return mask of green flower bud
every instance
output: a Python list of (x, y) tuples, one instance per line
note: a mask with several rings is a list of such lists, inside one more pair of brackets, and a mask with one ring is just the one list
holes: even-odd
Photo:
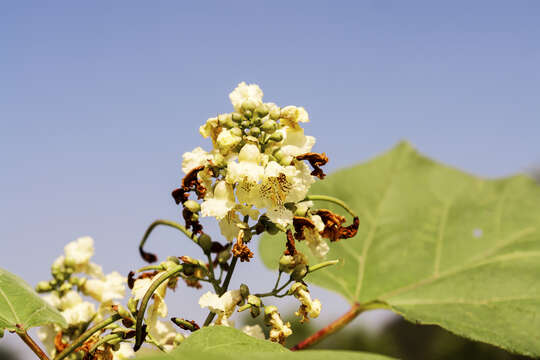
[(296, 209), (294, 213), (295, 216), (305, 217), (306, 216), (309, 209), (309, 208), (305, 203), (297, 203), (296, 205)]
[(271, 134), (275, 132), (277, 128), (277, 123), (273, 120), (266, 120), (261, 126), (261, 130), (267, 133)]
[(234, 122), (233, 122), (231, 114), (222, 114), (218, 115), (218, 122), (220, 126), (227, 128), (231, 128), (235, 126)]
[(251, 124), (249, 121), (245, 120), (246, 121), (242, 121), (240, 124), (241, 127), (245, 128), (249, 128)]
[(222, 251), (218, 254), (218, 262), (221, 263), (225, 263), (230, 259), (231, 255), (230, 251), (231, 250), (227, 249)]
[(274, 120), (278, 120), (280, 117), (281, 113), (281, 109), (277, 108), (275, 108), (270, 111), (270, 118)]
[(255, 110), (255, 112), (259, 117), (263, 117), (267, 115), (269, 112), (268, 107), (264, 104), (260, 104), (262, 105), (257, 106)]
[(201, 209), (200, 204), (193, 200), (188, 200), (182, 205), (186, 208), (193, 213), (198, 213), (200, 210)]
[(117, 313), (124, 318), (130, 318), (131, 316), (130, 312), (128, 312), (128, 310), (122, 306), (121, 305), (117, 305)]
[(252, 100), (247, 100), (242, 103), (242, 109), (245, 110), (254, 111), (257, 106), (257, 104)]
[(232, 135), (234, 135), (240, 137), (243, 135), (243, 131), (239, 128), (234, 128), (230, 130)]
[(217, 154), (214, 154), (214, 164), (217, 166), (224, 166), (226, 165), (226, 161), (224, 157), (224, 156), (219, 153), (215, 153)]
[(261, 133), (261, 132), (260, 128), (256, 127), (252, 127), (254, 128), (251, 128), (249, 133), (250, 133), (251, 136), (258, 137)]
[(66, 292), (71, 290), (72, 289), (72, 285), (68, 282), (66, 282), (62, 284), (59, 289), (60, 292)]
[(170, 256), (166, 258), (167, 262), (171, 262), (175, 264), (175, 265), (179, 265), (180, 263), (180, 259), (179, 261), (178, 257)]
[(289, 255), (282, 255), (279, 261), (279, 271), (287, 273), (291, 273), (291, 272), (294, 268), (296, 264), (295, 263), (293, 256)]
[(280, 133), (274, 133), (269, 137), (269, 141), (279, 142), (283, 140), (283, 135)]
[(247, 299), (248, 304), (255, 307), (260, 307), (261, 305), (261, 301), (259, 297), (253, 295), (249, 295)]
[(260, 309), (259, 307), (251, 306), (250, 309), (250, 313), (253, 318), (255, 318), (259, 316), (260, 314)]
[(195, 222), (199, 220), (199, 214), (195, 213), (193, 213), (190, 218), (192, 222)]
[(53, 288), (50, 283), (51, 282), (44, 281), (40, 281), (36, 286), (35, 290), (39, 293), (48, 292), (52, 290)]
[(269, 222), (265, 224), (266, 226), (266, 230), (270, 235), (274, 235), (278, 233), (279, 231), (279, 227), (278, 229), (277, 225), (272, 222)]
[(175, 336), (174, 341), (173, 341), (176, 346), (181, 344), (185, 339), (185, 338), (181, 333), (177, 333)]
[(245, 110), (244, 113), (245, 117), (250, 118), (251, 118), (253, 113), (252, 112), (251, 110)]
[(108, 342), (111, 346), (112, 344), (112, 350), (114, 351), (118, 351), (120, 348), (120, 342), (123, 340), (121, 339), (113, 339)]
[(296, 281), (300, 281), (307, 275), (308, 271), (308, 269), (306, 265), (304, 264), (298, 264), (294, 269), (291, 275), (291, 278)]
[(248, 297), (250, 292), (248, 286), (245, 284), (241, 284), (240, 289), (240, 293), (243, 298), (247, 298)]
[(235, 112), (231, 114), (232, 120), (233, 121), (237, 123), (239, 123), (245, 119), (242, 114)]
[(130, 298), (127, 305), (128, 307), (128, 309), (132, 314), (137, 312), (138, 300), (133, 299), (135, 298)]
[(205, 254), (210, 254), (212, 243), (210, 236), (204, 233), (199, 236), (198, 241), (199, 246), (200, 246)]

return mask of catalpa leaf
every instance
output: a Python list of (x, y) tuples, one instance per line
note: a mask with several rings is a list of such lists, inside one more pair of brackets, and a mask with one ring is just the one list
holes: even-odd
[[(527, 355), (540, 356), (540, 276), (540, 187), (530, 178), (522, 176), (493, 180), (479, 178), (440, 164), (419, 154), (407, 143), (402, 143), (389, 152), (366, 163), (339, 171), (314, 184), (310, 193), (330, 195), (346, 201), (360, 217), (358, 236), (331, 244), (328, 259), (341, 259), (338, 265), (310, 274), (305, 280), (340, 293), (352, 303), (366, 304), (379, 302), (414, 322), (439, 325), (457, 334)], [(265, 264), (274, 269), (284, 248), (284, 235), (262, 237), (260, 248)], [(343, 214), (343, 210), (333, 204), (317, 202), (315, 208), (325, 208)], [(302, 252), (309, 254), (309, 250), (299, 245)], [(318, 262), (311, 256), (310, 264)]]
[(67, 326), (66, 321), (60, 313), (40, 298), (38, 294), (23, 280), (17, 276), (5, 270), (0, 268), (0, 330), (5, 329), (9, 331), (25, 331), (32, 327), (53, 323), (62, 326)]
[(388, 360), (392, 358), (379, 355), (360, 352), (342, 351), (301, 351), (293, 352), (278, 344), (265, 340), (256, 339), (236, 329), (223, 326), (212, 326), (203, 328), (193, 333), (179, 346), (169, 354), (157, 354), (153, 356), (138, 357), (138, 359), (151, 360), (174, 360), (187, 359), (208, 360), (212, 359), (233, 360), (243, 359), (276, 360), (325, 360), (332, 357), (348, 360)]

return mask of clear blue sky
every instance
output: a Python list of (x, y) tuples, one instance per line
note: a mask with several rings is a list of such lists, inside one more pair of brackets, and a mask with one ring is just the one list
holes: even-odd
[[(312, 120), (305, 132), (317, 137), (316, 151), (325, 151), (331, 159), (330, 170), (368, 159), (406, 138), (433, 158), (482, 176), (501, 176), (523, 171), (540, 161), (540, 1), (376, 1), (231, 1), (227, 2), (117, 1), (72, 2), (10, 1), (0, 4), (0, 245), (0, 265), (26, 278), (32, 284), (46, 277), (51, 262), (62, 250), (64, 244), (84, 234), (96, 238), (97, 259), (107, 271), (118, 270), (124, 273), (141, 264), (135, 247), (146, 226), (156, 218), (178, 219), (179, 213), (169, 194), (181, 178), (181, 154), (197, 146), (209, 147), (196, 130), (210, 115), (231, 110), (227, 95), (239, 81), (256, 82), (264, 89), (266, 101), (305, 106)], [(170, 230), (158, 231), (150, 245), (161, 255), (197, 254)], [(253, 280), (273, 278), (259, 264)], [(183, 300), (189, 310), (196, 308), (196, 297)]]

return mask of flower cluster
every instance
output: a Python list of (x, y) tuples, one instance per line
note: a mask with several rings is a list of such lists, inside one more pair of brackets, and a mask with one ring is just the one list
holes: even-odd
[[(180, 186), (172, 194), (177, 204), (181, 204), (185, 225), (166, 220), (157, 220), (150, 225), (139, 245), (139, 252), (145, 261), (155, 263), (157, 256), (142, 249), (154, 227), (162, 225), (177, 229), (200, 248), (205, 256), (204, 260), (185, 256), (170, 256), (163, 262), (146, 266), (130, 272), (126, 278), (115, 272), (105, 275), (100, 267), (90, 261), (94, 251), (92, 238), (79, 238), (65, 247), (65, 254), (57, 259), (52, 266), (52, 281), (38, 283), (37, 291), (48, 293), (44, 299), (62, 313), (69, 325), (68, 330), (49, 325), (40, 329), (40, 337), (53, 356), (70, 351), (69, 359), (96, 358), (127, 359), (146, 342), (166, 352), (181, 344), (186, 336), (204, 326), (234, 326), (233, 313), (248, 311), (254, 319), (262, 314), (269, 329), (269, 340), (283, 344), (292, 333), (291, 324), (282, 320), (277, 308), (268, 302), (267, 298), (288, 296), (297, 299), (300, 305), (296, 314), (302, 323), (319, 316), (322, 306), (319, 300), (312, 299), (304, 279), (310, 273), (337, 263), (337, 259), (310, 265), (308, 258), (295, 244), (303, 241), (315, 258), (324, 259), (330, 251), (330, 243), (355, 236), (359, 225), (358, 216), (340, 200), (326, 196), (308, 195), (311, 185), (326, 176), (320, 167), (329, 162), (325, 154), (312, 152), (316, 139), (305, 134), (301, 125), (310, 121), (305, 108), (293, 106), (280, 107), (273, 103), (263, 102), (263, 92), (257, 85), (241, 83), (229, 96), (233, 107), (233, 112), (210, 118), (199, 129), (203, 137), (211, 139), (213, 147), (209, 152), (199, 147), (183, 155), (182, 169), (185, 174)], [(246, 284), (230, 291), (229, 285), (238, 261), (249, 262), (253, 255), (248, 245), (252, 238), (266, 232), (283, 241), (283, 254), (275, 261), (279, 263), (277, 279), (272, 290), (253, 294)], [(170, 315), (165, 299), (169, 289), (176, 289), (180, 279), (188, 286), (200, 289), (207, 283), (214, 290), (205, 292), (199, 299), (199, 305), (210, 311), (203, 324), (177, 317), (165, 320)], [(217, 219), (224, 242), (214, 241), (204, 230), (199, 217), (213, 217)], [(353, 218), (352, 225), (344, 226), (346, 218), (326, 209), (315, 208), (313, 201), (329, 201), (344, 208)], [(245, 326), (242, 330), (250, 335), (264, 340), (265, 336), (260, 326)], [(125, 283), (132, 291), (125, 308), (115, 301), (125, 298)], [(98, 328), (88, 337), (81, 336), (93, 326)], [(99, 304), (84, 300), (82, 296), (91, 298)], [(179, 333), (177, 327), (188, 332)]]

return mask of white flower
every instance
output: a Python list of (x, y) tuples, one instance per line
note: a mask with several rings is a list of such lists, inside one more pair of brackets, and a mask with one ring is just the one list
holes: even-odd
[(315, 143), (315, 138), (311, 136), (304, 136), (304, 129), (300, 128), (296, 129), (296, 128), (287, 127), (281, 130), (282, 135), (283, 133), (284, 139), (280, 149), (280, 152), (285, 155), (293, 157), (310, 152)]
[(203, 308), (208, 307), (210, 311), (218, 315), (218, 319), (216, 320), (216, 324), (222, 324), (226, 325), (226, 321), (232, 314), (237, 304), (241, 301), (242, 297), (241, 298), (240, 290), (230, 290), (223, 294), (221, 297), (214, 293), (208, 292), (202, 296), (199, 300), (199, 305)]
[(200, 125), (199, 131), (204, 138), (211, 137), (213, 144), (216, 140), (218, 135), (221, 130), (221, 128), (218, 123), (218, 119), (219, 118), (215, 117), (213, 118), (209, 118), (205, 124), (201, 126)]
[(309, 117), (307, 111), (302, 107), (291, 106), (287, 106), (281, 109), (281, 115), (280, 122), (281, 124), (292, 128), (298, 129), (301, 127), (297, 124), (300, 122), (309, 122)]
[(212, 159), (212, 155), (205, 151), (201, 147), (197, 147), (191, 152), (187, 152), (183, 154), (182, 170), (186, 175), (193, 169), (200, 166), (205, 166), (208, 162), (208, 161)]
[(226, 152), (233, 147), (242, 141), (242, 138), (233, 134), (230, 130), (226, 129), (223, 129), (219, 134), (216, 141), (218, 146)]
[(230, 93), (229, 97), (232, 104), (236, 111), (240, 110), (244, 102), (249, 101), (253, 102), (256, 106), (262, 104), (263, 93), (259, 86), (255, 84), (248, 85), (244, 82), (241, 82), (235, 89), (235, 90)]
[(84, 301), (74, 306), (69, 308), (68, 308), (61, 312), (64, 317), (69, 325), (74, 325), (89, 322), (93, 317), (96, 313), (95, 306), (91, 302)]
[(265, 336), (263, 332), (261, 327), (259, 325), (255, 325), (251, 326), (247, 325), (243, 327), (242, 330), (245, 334), (249, 335), (255, 338), (265, 340)]
[(54, 340), (57, 333), (56, 327), (53, 325), (45, 325), (41, 327), (37, 330), (37, 334), (39, 339), (45, 347), (49, 355), (52, 355), (56, 348), (55, 345)]
[(90, 237), (80, 237), (75, 241), (71, 242), (66, 245), (64, 249), (67, 261), (72, 262), (76, 267), (84, 266), (88, 264), (90, 259), (94, 253), (94, 240)]
[(43, 300), (50, 305), (55, 308), (58, 309), (60, 308), (60, 299), (57, 293), (56, 292), (52, 292), (42, 296), (42, 298)]
[(120, 344), (120, 348), (118, 350), (113, 352), (113, 359), (111, 360), (124, 360), (132, 358), (135, 356), (135, 352), (133, 350), (132, 346), (128, 343), (124, 342)]
[(260, 165), (261, 159), (261, 154), (258, 147), (253, 144), (245, 144), (239, 152), (238, 163), (229, 161), (227, 172), (227, 182), (232, 184), (237, 182), (244, 181), (255, 183), (261, 179), (264, 173), (264, 167)]
[(320, 216), (316, 215), (311, 215), (310, 219), (316, 227), (314, 228), (304, 227), (303, 230), (305, 238), (307, 242), (308, 246), (313, 254), (314, 255), (319, 258), (324, 258), (329, 251), (329, 247), (320, 234), (324, 230), (325, 226)]
[(230, 242), (237, 238), (240, 229), (237, 225), (242, 222), (241, 221), (237, 214), (235, 210), (230, 210), (224, 218), (219, 221), (219, 225), (221, 233), (226, 239)]
[(234, 194), (231, 186), (224, 181), (219, 181), (216, 185), (212, 195), (211, 193), (205, 197), (205, 201), (201, 205), (201, 212), (202, 216), (213, 216), (219, 219), (224, 218), (227, 214), (235, 205), (234, 198)]
[(270, 335), (269, 339), (274, 342), (278, 342), (283, 344), (286, 338), (292, 334), (292, 331), (289, 322), (285, 323), (282, 320), (275, 306), (267, 306), (265, 309), (265, 319), (272, 327), (270, 331)]
[(294, 314), (302, 317), (301, 321), (302, 323), (309, 320), (308, 316), (312, 318), (317, 318), (319, 315), (322, 307), (320, 302), (318, 299), (312, 300), (308, 290), (304, 284), (297, 282), (290, 287), (289, 293), (294, 295), (301, 303), (299, 310)]
[[(164, 300), (166, 293), (167, 286), (168, 282), (164, 280), (164, 282), (160, 284), (156, 290), (153, 295), (154, 302), (148, 308), (148, 316), (151, 317), (155, 315), (163, 317), (167, 316), (168, 311), (167, 306)], [(132, 297), (136, 300), (142, 299), (148, 290), (152, 283), (154, 279), (145, 278), (141, 279), (137, 279), (134, 283), (132, 291)], [(157, 280), (157, 275), (153, 278)]]
[(104, 280), (98, 279), (93, 279), (87, 280), (84, 286), (85, 295), (86, 294), (92, 297), (96, 300), (100, 302), (106, 302), (110, 301), (114, 299), (122, 299), (125, 295), (125, 288), (126, 278), (121, 275), (117, 272), (112, 272), (106, 276)]
[(154, 316), (149, 318), (147, 322), (148, 328), (148, 332), (152, 338), (154, 340), (165, 349), (166, 352), (170, 352), (177, 344), (177, 340), (180, 334), (176, 332), (175, 328), (168, 322), (161, 321)]

